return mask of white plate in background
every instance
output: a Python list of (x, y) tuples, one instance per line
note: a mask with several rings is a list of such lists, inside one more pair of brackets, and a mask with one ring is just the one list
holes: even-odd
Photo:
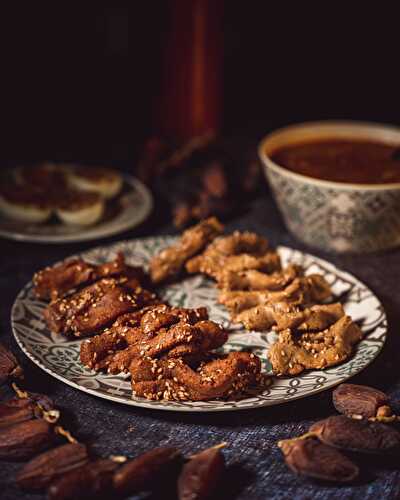
[(146, 186), (136, 178), (123, 174), (124, 181), (122, 191), (117, 197), (107, 202), (105, 213), (101, 220), (92, 226), (70, 226), (52, 218), (49, 222), (41, 223), (28, 223), (12, 220), (0, 215), (0, 236), (15, 240), (31, 242), (60, 244), (64, 243), (94, 240), (120, 233), (133, 228), (147, 218), (153, 207), (152, 195)]

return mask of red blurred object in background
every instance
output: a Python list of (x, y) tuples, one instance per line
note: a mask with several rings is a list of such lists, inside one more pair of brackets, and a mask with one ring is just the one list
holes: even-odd
[(222, 24), (223, 0), (172, 0), (170, 6), (170, 16), (169, 29), (165, 48), (161, 94), (161, 101), (157, 107), (157, 125), (162, 135), (181, 141), (210, 132), (217, 133), (221, 127), (222, 99), (222, 59), (223, 39)]

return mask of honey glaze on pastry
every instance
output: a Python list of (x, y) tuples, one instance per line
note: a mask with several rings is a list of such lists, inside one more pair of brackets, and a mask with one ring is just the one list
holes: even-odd
[(79, 287), (93, 283), (103, 278), (123, 276), (131, 278), (135, 277), (141, 285), (147, 281), (147, 276), (141, 267), (135, 266), (130, 266), (126, 264), (124, 255), (119, 251), (114, 260), (98, 265), (92, 264), (80, 258), (70, 259), (46, 268), (36, 272), (33, 279), (35, 297), (46, 300), (48, 299), (55, 300), (61, 298), (73, 292), (76, 292)]
[(148, 358), (134, 359), (130, 367), (133, 394), (152, 400), (172, 400), (183, 401), (187, 400), (198, 401), (205, 401), (220, 398), (231, 398), (239, 396), (252, 386), (260, 383), (261, 362), (259, 358), (253, 354), (245, 352), (232, 352), (227, 355), (215, 355), (210, 358), (206, 357), (193, 365), (182, 359), (154, 359)]
[(83, 364), (93, 370), (111, 373), (130, 372), (132, 379), (132, 387), (134, 394), (148, 399), (183, 400), (205, 400), (237, 396), (261, 381), (261, 362), (256, 355), (245, 352), (238, 352), (222, 355), (214, 351), (225, 343), (228, 338), (227, 332), (218, 324), (208, 319), (206, 308), (190, 309), (172, 307), (165, 304), (146, 307), (144, 311), (139, 311), (122, 315), (108, 330), (82, 343), (80, 357)]
[(176, 308), (163, 304), (146, 307), (144, 313), (139, 311), (123, 315), (107, 330), (81, 345), (81, 360), (83, 364), (96, 370), (107, 369), (111, 373), (118, 373), (122, 371), (128, 371), (131, 362), (136, 358), (144, 356), (154, 358), (162, 356), (171, 358), (190, 357), (202, 355), (211, 350), (222, 346), (227, 340), (227, 332), (214, 322), (208, 320), (207, 312), (205, 308), (192, 309)]
[(148, 305), (158, 303), (155, 295), (149, 291), (142, 288), (137, 278), (130, 278), (123, 276), (116, 278), (104, 278), (68, 297), (52, 301), (44, 311), (44, 318), (50, 330), (56, 333), (71, 337), (80, 337), (89, 336), (109, 326), (120, 316), (127, 313), (137, 311)]
[(210, 320), (205, 306), (192, 309), (172, 306), (161, 301), (147, 286), (162, 284), (180, 276), (183, 271), (202, 273), (214, 279), (219, 290), (218, 302), (230, 312), (232, 322), (241, 324), (248, 330), (265, 331), (273, 328), (279, 340), (270, 347), (268, 354), (274, 375), (296, 375), (306, 370), (326, 368), (344, 362), (353, 354), (355, 346), (362, 338), (362, 331), (345, 312), (341, 304), (336, 301), (330, 285), (321, 274), (307, 274), (307, 270), (294, 263), (282, 268), (279, 255), (263, 236), (246, 231), (222, 236), (223, 227), (213, 216), (186, 230), (178, 241), (152, 258), (149, 264), (149, 277), (142, 268), (127, 265), (121, 253), (113, 261), (98, 265), (76, 258), (38, 272), (34, 277), (35, 293), (38, 298), (52, 300), (44, 312), (44, 318), (50, 330), (70, 338), (91, 337), (82, 342), (80, 348), (80, 362), (90, 370), (118, 374), (130, 374), (133, 395), (151, 400), (204, 401), (220, 398), (236, 398), (257, 391), (269, 382), (269, 375), (261, 372), (261, 359), (249, 352), (220, 353), (230, 336), (225, 327)]
[(223, 231), (223, 227), (215, 217), (210, 217), (184, 231), (178, 242), (171, 246), (161, 251), (160, 253), (153, 257), (150, 263), (150, 272), (153, 283), (158, 284), (176, 278), (184, 268), (186, 261), (199, 253)]

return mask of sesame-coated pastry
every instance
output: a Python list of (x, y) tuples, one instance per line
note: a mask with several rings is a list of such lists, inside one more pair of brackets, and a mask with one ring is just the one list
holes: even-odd
[(43, 313), (48, 326), (51, 331), (69, 336), (82, 337), (92, 335), (111, 325), (120, 315), (136, 311), (144, 307), (159, 302), (154, 294), (142, 288), (138, 280), (125, 277), (118, 278), (104, 278), (95, 283), (68, 297), (51, 302)]
[(215, 237), (222, 233), (223, 227), (215, 217), (211, 217), (184, 231), (181, 237), (177, 243), (163, 250), (150, 261), (150, 272), (152, 281), (157, 284), (163, 282), (176, 278), (183, 269), (186, 261), (203, 250)]
[(281, 271), (275, 271), (273, 274), (269, 274), (253, 269), (241, 271), (234, 271), (230, 269), (224, 269), (219, 273), (217, 286), (223, 290), (261, 290), (278, 291), (283, 289), (289, 285), (294, 279), (303, 275), (303, 269), (299, 266), (292, 264)]
[(34, 288), (34, 292), (37, 297), (46, 300), (50, 299), (53, 300), (64, 297), (68, 293), (77, 288), (94, 282), (102, 278), (119, 276), (124, 275), (132, 278), (135, 277), (142, 283), (144, 283), (145, 277), (144, 271), (139, 267), (127, 266), (123, 253), (118, 253), (114, 260), (100, 265), (96, 265), (89, 263), (84, 260), (79, 258), (68, 260), (50, 267), (48, 267), (36, 273), (33, 278)]
[(297, 375), (307, 369), (321, 369), (336, 365), (346, 360), (352, 354), (355, 344), (359, 342), (362, 338), (362, 333), (357, 324), (352, 321), (351, 317), (347, 316), (343, 316), (326, 330), (315, 332), (294, 332), (288, 329), (281, 332), (277, 343), (273, 344), (269, 351), (268, 355), (272, 365), (274, 373), (278, 375)]
[(290, 304), (293, 306), (306, 306), (314, 304), (330, 298), (332, 293), (329, 285), (321, 275), (314, 274), (294, 279), (287, 287), (279, 291), (258, 290), (250, 291), (222, 291), (219, 296), (219, 302), (223, 304), (234, 316), (243, 311), (259, 305), (267, 305), (282, 302)]
[[(198, 346), (199, 328), (205, 330), (204, 322), (208, 319), (207, 309), (203, 308), (194, 309), (174, 308), (164, 304), (147, 307), (137, 312), (129, 313), (119, 317), (113, 325), (102, 333), (81, 344), (81, 362), (90, 368), (96, 370), (106, 370), (118, 372), (128, 369), (131, 359), (142, 351), (151, 349), (153, 353), (161, 353), (169, 349), (177, 355), (185, 349), (186, 352), (194, 352)], [(200, 325), (193, 333), (191, 325)], [(219, 328), (217, 332), (214, 328), (218, 337), (222, 335)]]
[(192, 258), (186, 263), (186, 269), (189, 274), (198, 273), (205, 274), (218, 281), (222, 279), (221, 274), (228, 271), (239, 272), (250, 270), (257, 270), (268, 273), (280, 270), (281, 266), (279, 255), (269, 247), (268, 241), (263, 237), (251, 232), (242, 232), (236, 231), (230, 235), (223, 237), (217, 239), (207, 247), (203, 253)]
[(134, 359), (130, 368), (132, 379), (132, 386), (134, 394), (152, 400), (178, 400), (182, 401), (189, 400), (197, 401), (238, 396), (251, 386), (259, 382), (261, 366), (259, 358), (253, 354), (245, 352), (232, 352), (227, 355), (216, 356), (211, 360), (207, 359), (196, 367), (192, 367), (182, 359), (168, 359), (154, 360), (150, 358)]

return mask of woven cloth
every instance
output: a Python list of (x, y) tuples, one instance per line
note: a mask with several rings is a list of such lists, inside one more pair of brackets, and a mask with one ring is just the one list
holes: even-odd
[[(371, 500), (399, 498), (400, 492), (400, 476), (398, 460), (393, 460), (393, 467), (380, 468), (378, 458), (376, 466), (370, 465), (365, 476), (357, 485), (342, 487), (320, 484), (294, 476), (286, 467), (276, 444), (278, 440), (301, 434), (315, 421), (335, 413), (331, 401), (331, 390), (316, 396), (274, 407), (247, 411), (207, 414), (174, 413), (129, 407), (94, 397), (74, 389), (49, 376), (31, 363), (18, 348), (12, 337), (10, 322), (10, 309), (18, 291), (31, 278), (34, 271), (72, 254), (103, 243), (99, 242), (68, 245), (43, 245), (13, 242), (0, 239), (0, 341), (10, 347), (20, 358), (26, 371), (27, 389), (48, 394), (62, 411), (64, 424), (83, 441), (88, 443), (101, 455), (120, 454), (134, 456), (155, 446), (166, 445), (176, 446), (188, 454), (224, 441), (228, 443), (224, 451), (229, 467), (217, 498), (238, 499), (303, 499), (324, 500), (338, 498)], [(313, 250), (311, 252), (328, 259), (339, 267), (354, 274), (371, 288), (384, 304), (389, 319), (389, 336), (383, 351), (371, 365), (351, 381), (372, 385), (388, 392), (394, 400), (400, 400), (400, 332), (400, 250), (378, 255), (352, 256), (328, 256)], [(273, 244), (282, 244), (309, 251), (287, 232), (270, 196), (264, 195), (254, 201), (250, 207), (227, 225), (227, 230), (240, 229), (254, 230), (267, 236)], [(103, 242), (105, 244), (122, 239), (172, 233), (173, 228), (162, 222), (163, 210), (159, 208), (149, 221), (139, 228)], [(0, 499), (41, 498), (23, 493), (13, 484), (13, 477), (21, 464), (0, 464)], [(0, 391), (2, 400), (12, 392), (3, 387)]]

